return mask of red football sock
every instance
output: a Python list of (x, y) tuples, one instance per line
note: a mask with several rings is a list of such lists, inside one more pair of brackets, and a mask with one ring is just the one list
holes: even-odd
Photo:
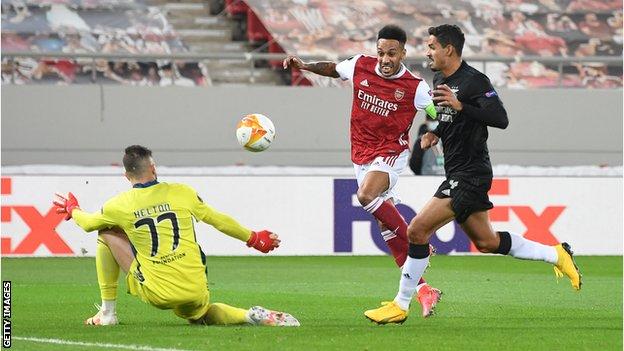
[(396, 263), (399, 268), (403, 265), (407, 257), (407, 252), (408, 242), (397, 233), (390, 230), (385, 230), (387, 231), (382, 232), (382, 237), (383, 236), (387, 246), (389, 247), (390, 251), (394, 258)]
[[(384, 224), (388, 229), (382, 233), (385, 241), (395, 259), (396, 264), (401, 268), (405, 262), (407, 257), (409, 243), (407, 237), (407, 224), (402, 216), (392, 202), (388, 200), (386, 201), (378, 197), (363, 208)], [(419, 285), (425, 283), (424, 279), (420, 278)]]

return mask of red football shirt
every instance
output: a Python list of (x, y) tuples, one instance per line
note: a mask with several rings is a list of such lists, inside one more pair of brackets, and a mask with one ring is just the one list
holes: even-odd
[(377, 58), (364, 55), (358, 55), (337, 64), (336, 69), (342, 79), (352, 81), (353, 89), (353, 100), (350, 125), (351, 143), (351, 157), (354, 164), (368, 164), (376, 157), (397, 155), (409, 147), (409, 130), (417, 111), (424, 108), (432, 103), (429, 86), (424, 80), (414, 75), (403, 65), (395, 75), (387, 78), (382, 76), (379, 70)]

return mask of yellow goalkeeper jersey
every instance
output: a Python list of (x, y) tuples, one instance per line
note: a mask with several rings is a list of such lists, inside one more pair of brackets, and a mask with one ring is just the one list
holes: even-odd
[(141, 283), (166, 295), (177, 295), (188, 288), (206, 285), (205, 257), (196, 240), (194, 225), (194, 219), (202, 221), (213, 226), (221, 232), (244, 241), (249, 239), (251, 231), (226, 214), (218, 212), (203, 202), (194, 189), (184, 184), (152, 182), (137, 184), (131, 189), (117, 195), (106, 202), (99, 213), (87, 213), (79, 209), (73, 211), (72, 216), (77, 224), (87, 232), (115, 227), (123, 229), (131, 242), (137, 269), (130, 273)]

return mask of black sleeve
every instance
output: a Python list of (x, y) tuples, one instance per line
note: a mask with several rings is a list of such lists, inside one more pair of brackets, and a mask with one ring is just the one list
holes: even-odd
[(441, 133), (439, 129), (440, 129), (440, 125), (439, 123), (435, 130), (431, 131), (431, 132), (439, 138), (441, 137)]
[(418, 136), (415, 141), (412, 150), (409, 161), (409, 166), (415, 175), (422, 175), (422, 162), (424, 151), (420, 146), (420, 140), (421, 136), (425, 134), (427, 131), (426, 125), (424, 124), (419, 127)]
[(409, 166), (412, 171), (415, 175), (421, 175), (422, 173), (422, 167), (423, 151), (420, 147), (419, 142), (421, 141), (417, 140), (412, 150), (412, 151), (409, 162)]
[(473, 81), (473, 85), (470, 90), (473, 94), (467, 102), (462, 101), (463, 108), (461, 114), (465, 117), (483, 122), (487, 126), (505, 129), (509, 123), (506, 111), (501, 100), (492, 86), (487, 77), (483, 76), (477, 78)]

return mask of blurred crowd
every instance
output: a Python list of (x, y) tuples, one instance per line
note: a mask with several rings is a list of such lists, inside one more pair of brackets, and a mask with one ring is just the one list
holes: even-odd
[[(252, 42), (268, 42), (268, 51), (327, 56), (331, 58), (345, 57), (357, 53), (376, 54), (375, 41), (377, 30), (385, 24), (396, 23), (408, 30), (407, 59), (423, 59), (428, 27), (442, 23), (459, 24), (466, 36), (464, 55), (469, 62), (487, 73), (495, 86), (517, 88), (553, 87), (557, 86), (599, 88), (622, 87), (622, 65), (610, 65), (599, 62), (571, 62), (559, 67), (557, 63), (543, 63), (526, 59), (531, 56), (552, 57), (622, 57), (622, 0), (538, 0), (531, 2), (519, 0), (293, 0), (225, 0), (226, 12), (245, 19), (246, 38)], [(85, 53), (162, 54), (188, 51), (159, 8), (148, 6), (141, 0), (2, 0), (2, 51)], [(45, 59), (19, 58), (13, 61), (5, 57), (2, 61), (2, 81), (18, 84), (36, 83), (68, 84), (94, 81), (148, 86), (183, 85), (208, 85), (210, 80), (203, 64), (163, 60), (151, 62), (93, 60), (89, 59)], [(293, 71), (292, 82), (310, 81), (317, 85), (333, 85), (341, 82)], [(411, 70), (427, 79), (431, 79), (431, 72), (418, 63), (410, 63)], [(476, 56), (513, 58), (512, 62), (487, 62), (471, 61)], [(270, 62), (277, 71), (281, 71), (281, 61)]]
[[(145, 6), (141, 1), (117, 0), (37, 0), (2, 0), (2, 51), (83, 53), (162, 54), (184, 52), (188, 50), (158, 8)], [(58, 84), (68, 84), (92, 81), (139, 85), (207, 85), (205, 69), (196, 63), (161, 60), (155, 62), (115, 61), (83, 59), (45, 59), (19, 58), (12, 60), (4, 57), (2, 61), (2, 81), (25, 84), (32, 82)]]
[[(408, 58), (419, 58), (424, 56), (428, 27), (443, 23), (453, 23), (461, 27), (466, 36), (464, 55), (467, 60), (476, 56), (490, 56), (516, 58), (514, 63), (489, 62), (484, 67), (495, 85), (522, 88), (558, 86), (604, 88), (622, 86), (622, 66), (597, 63), (582, 63), (565, 65), (560, 76), (557, 65), (522, 60), (525, 56), (560, 57), (622, 56), (622, 0), (541, 0), (530, 2), (518, 0), (363, 0), (355, 2), (348, 0), (247, 0), (248, 5), (257, 13), (275, 40), (281, 44), (285, 51), (300, 54), (342, 56), (358, 53), (375, 53), (376, 31), (386, 23), (396, 23), (407, 29), (409, 36), (407, 46)], [(410, 68), (425, 76), (431, 74), (421, 66), (417, 65)], [(328, 80), (311, 76), (305, 76), (323, 86)]]

